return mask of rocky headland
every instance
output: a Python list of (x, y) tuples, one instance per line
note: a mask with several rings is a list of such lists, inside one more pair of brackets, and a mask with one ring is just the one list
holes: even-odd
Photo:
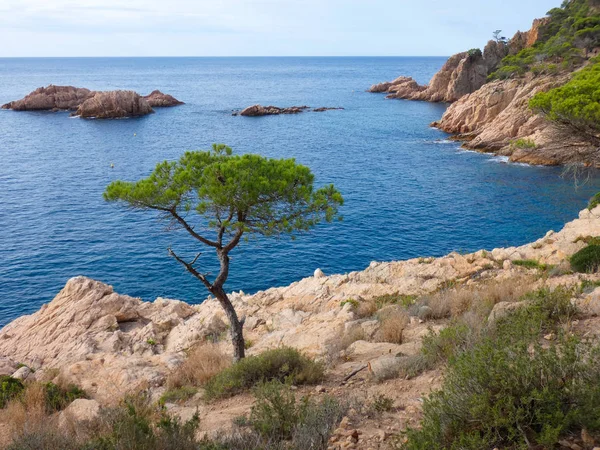
[[(251, 355), (282, 346), (294, 347), (327, 363), (329, 368), (326, 381), (316, 391), (342, 397), (386, 394), (401, 407), (395, 414), (376, 419), (366, 416), (359, 420), (365, 434), (360, 440), (377, 448), (388, 435), (418, 421), (422, 396), (440, 384), (441, 377), (438, 368), (409, 380), (401, 377), (382, 382), (389, 368), (404, 358), (419, 354), (424, 336), (447, 325), (446, 316), (438, 312), (431, 296), (447, 299), (455, 292), (482, 292), (503, 286), (490, 317), (495, 317), (512, 308), (510, 289), (532, 289), (544, 286), (574, 286), (599, 280), (599, 275), (573, 274), (568, 268), (568, 258), (585, 246), (585, 237), (600, 235), (600, 207), (580, 212), (579, 218), (569, 223), (559, 232), (551, 231), (535, 242), (526, 245), (465, 254), (452, 253), (442, 258), (422, 258), (396, 262), (374, 262), (364, 271), (328, 276), (318, 269), (313, 276), (287, 286), (247, 295), (242, 292), (230, 294), (233, 304), (245, 321), (245, 333)], [(144, 388), (157, 400), (166, 390), (166, 380), (186, 359), (188, 350), (211, 337), (219, 336), (222, 352), (230, 352), (226, 331), (226, 319), (218, 302), (210, 297), (199, 306), (162, 298), (150, 303), (114, 292), (111, 286), (83, 277), (77, 277), (70, 280), (56, 297), (34, 314), (18, 318), (0, 330), (0, 373), (31, 381), (60, 377), (83, 388), (92, 398), (79, 406), (94, 410), (113, 403), (127, 393)], [(188, 419), (198, 410), (202, 432), (218, 433), (231, 427), (231, 419), (250, 410), (253, 401), (248, 395), (207, 405), (199, 395), (183, 403), (166, 404), (170, 412)], [(390, 295), (416, 300), (403, 330), (401, 342), (390, 343), (380, 338), (382, 323), (374, 316), (360, 313), (361, 304)], [(573, 302), (581, 307), (587, 318), (577, 323), (590, 327), (600, 312), (600, 288), (587, 293), (573, 295)], [(369, 368), (347, 383), (342, 380), (361, 367)], [(390, 427), (382, 439), (379, 427), (383, 422)]]
[(475, 91), (485, 84), (488, 75), (494, 71), (498, 64), (508, 53), (508, 48), (504, 45), (495, 41), (490, 41), (482, 52), (476, 49), (468, 52), (464, 52), (451, 56), (441, 69), (432, 79), (428, 85), (420, 85), (410, 77), (400, 77), (393, 81), (374, 85), (370, 88), (369, 92), (376, 93), (388, 93), (388, 98), (399, 99), (418, 100), (434, 102), (453, 102), (465, 95)]
[[(505, 41), (489, 41), (483, 52), (475, 49), (452, 56), (432, 79), (428, 85), (419, 85), (413, 78), (401, 76), (394, 81), (373, 85), (369, 92), (387, 94), (387, 98), (451, 103), (442, 118), (430, 125), (453, 135), (453, 139), (463, 142), (464, 148), (508, 156), (510, 161), (538, 165), (584, 164), (588, 166), (600, 166), (600, 158), (595, 145), (573, 130), (550, 121), (530, 109), (529, 102), (537, 94), (563, 85), (571, 79), (572, 72), (568, 70), (547, 70), (543, 64), (537, 72), (531, 71), (491, 80), (505, 57), (517, 55), (524, 50), (531, 49), (540, 42), (544, 28), (551, 22), (549, 17), (534, 20), (531, 30), (524, 32), (517, 32), (512, 39)], [(597, 50), (589, 51), (588, 57), (597, 54)], [(522, 70), (517, 67), (510, 67), (515, 70)]]
[(9, 109), (17, 111), (72, 111), (72, 115), (87, 118), (118, 118), (142, 116), (153, 113), (153, 107), (169, 107), (184, 104), (170, 95), (157, 90), (146, 96), (142, 96), (133, 91), (118, 90), (114, 91), (92, 91), (88, 89), (69, 86), (60, 86), (50, 85), (46, 87), (40, 87), (20, 100), (13, 101), (3, 105), (1, 109)]
[(319, 112), (323, 112), (331, 110), (342, 110), (345, 108), (337, 107), (321, 107), (312, 109), (308, 106), (296, 106), (288, 107), (264, 106), (257, 104), (248, 107), (240, 111), (235, 111), (232, 115), (236, 116), (257, 117), (272, 115), (279, 115), (298, 114), (306, 111)]

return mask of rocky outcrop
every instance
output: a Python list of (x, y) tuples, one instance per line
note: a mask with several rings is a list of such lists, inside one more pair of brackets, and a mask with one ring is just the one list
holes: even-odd
[(81, 103), (95, 95), (95, 92), (88, 89), (69, 86), (60, 86), (50, 85), (46, 87), (41, 87), (32, 92), (22, 99), (10, 102), (2, 105), (2, 109), (11, 109), (17, 111), (57, 110), (76, 110)]
[[(282, 108), (274, 106), (263, 106), (258, 104), (246, 108), (241, 111), (234, 112), (233, 115), (236, 116), (257, 117), (271, 115), (294, 114), (298, 114), (312, 109), (309, 106), (295, 106)], [(345, 108), (337, 107), (319, 107), (311, 110), (314, 112), (322, 112), (332, 110), (342, 110)]]
[[(568, 79), (569, 75), (535, 77), (531, 74), (523, 78), (498, 81), (488, 83), (477, 91), (460, 99), (448, 108), (440, 121), (435, 122), (431, 125), (454, 135), (459, 140), (464, 140), (464, 148), (494, 153), (510, 157), (510, 161), (541, 165), (556, 165), (582, 161), (594, 165), (600, 162), (593, 147), (538, 115), (534, 114), (529, 107), (529, 100), (537, 93), (564, 84)], [(527, 145), (523, 145), (523, 141), (527, 141)]]
[(109, 118), (116, 118), (140, 116), (152, 113), (152, 107), (169, 107), (184, 104), (170, 95), (157, 90), (144, 97), (132, 91), (113, 91), (103, 92), (69, 86), (57, 86), (52, 85), (37, 89), (22, 99), (4, 104), (1, 109), (11, 109), (17, 111), (39, 111), (43, 110), (54, 111), (67, 110), (76, 111), (73, 115), (82, 117)]
[(540, 31), (548, 22), (549, 18), (535, 19), (530, 31), (517, 33), (508, 43), (494, 40), (489, 41), (482, 52), (476, 49), (456, 54), (450, 57), (441, 69), (433, 77), (428, 85), (419, 85), (413, 78), (402, 76), (391, 82), (380, 83), (372, 86), (368, 91), (374, 93), (387, 93), (389, 98), (427, 101), (434, 102), (454, 102), (464, 96), (472, 93), (484, 86), (489, 75), (495, 71), (504, 57), (510, 54), (515, 54), (524, 49), (533, 46), (539, 39)]
[(456, 54), (449, 58), (440, 71), (436, 73), (428, 85), (420, 85), (413, 79), (409, 77), (399, 77), (395, 81), (373, 85), (369, 91), (375, 93), (387, 93), (389, 98), (429, 101), (434, 102), (453, 102), (466, 95), (475, 91), (485, 84), (488, 76), (497, 66), (508, 51), (507, 46), (503, 43), (490, 40), (483, 52), (476, 50)]
[(256, 117), (268, 115), (293, 114), (297, 114), (303, 112), (310, 108), (307, 106), (295, 106), (283, 108), (278, 107), (274, 106), (263, 106), (258, 104), (245, 108), (238, 114), (242, 116), (252, 117)]
[(171, 107), (185, 104), (174, 97), (170, 95), (162, 93), (160, 90), (155, 90), (150, 94), (143, 97), (148, 103), (151, 107)]
[[(0, 353), (5, 372), (13, 370), (15, 361), (37, 369), (28, 376), (43, 379), (54, 368), (60, 369), (66, 379), (79, 385), (97, 401), (106, 402), (142, 385), (157, 389), (164, 384), (166, 375), (184, 359), (185, 350), (214, 333), (214, 326), (226, 320), (216, 299), (208, 299), (200, 305), (192, 306), (176, 300), (159, 299), (151, 303), (116, 293), (108, 285), (82, 277), (70, 279), (59, 295), (33, 315), (21, 317), (0, 330)], [(532, 259), (544, 264), (558, 264), (586, 245), (577, 238), (600, 235), (600, 206), (592, 211), (581, 211), (579, 219), (568, 224), (559, 233), (551, 232), (532, 244), (464, 255), (453, 253), (445, 257), (384, 263), (373, 262), (365, 271), (327, 276), (320, 270), (313, 276), (284, 287), (271, 289), (252, 295), (233, 293), (230, 299), (241, 317), (246, 317), (245, 336), (254, 344), (248, 351), (252, 354), (283, 345), (293, 346), (315, 356), (324, 357), (338, 344), (342, 332), (358, 326), (368, 335), (373, 335), (379, 325), (375, 321), (359, 321), (348, 299), (365, 299), (387, 294), (426, 295), (451, 282), (467, 283), (516, 277), (528, 270), (511, 264), (514, 260)], [(406, 341), (397, 349), (406, 354), (414, 354), (418, 349), (419, 336), (427, 331), (427, 324), (408, 329), (405, 334)], [(572, 283), (579, 282), (576, 275), (566, 275)], [(230, 351), (230, 344), (222, 342), (223, 350)]]
[(152, 108), (146, 100), (134, 91), (108, 91), (106, 92), (98, 92), (92, 97), (83, 102), (72, 115), (84, 118), (95, 118), (99, 119), (120, 118), (142, 116), (150, 114), (154, 112)]

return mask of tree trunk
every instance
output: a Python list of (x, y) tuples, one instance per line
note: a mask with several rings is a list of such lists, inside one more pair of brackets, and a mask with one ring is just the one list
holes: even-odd
[(227, 295), (223, 289), (219, 288), (220, 289), (215, 289), (213, 293), (221, 305), (227, 315), (230, 326), (230, 333), (232, 341), (234, 353), (234, 361), (236, 362), (245, 357), (245, 343), (243, 335), (243, 324), (239, 319), (236, 312)]

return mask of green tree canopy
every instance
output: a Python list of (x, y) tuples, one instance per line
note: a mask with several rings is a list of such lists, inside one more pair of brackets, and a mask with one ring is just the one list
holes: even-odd
[(215, 296), (227, 314), (230, 322), (235, 359), (244, 357), (244, 343), (242, 333), (243, 321), (239, 320), (223, 287), (229, 273), (229, 252), (238, 245), (244, 234), (270, 236), (286, 234), (292, 236), (309, 230), (320, 222), (329, 222), (339, 217), (338, 209), (343, 203), (343, 198), (333, 185), (314, 190), (314, 176), (309, 168), (296, 163), (294, 159), (271, 159), (252, 154), (234, 155), (228, 146), (214, 144), (212, 151), (199, 151), (187, 152), (177, 161), (159, 163), (149, 177), (135, 182), (115, 181), (107, 187), (103, 197), (110, 202), (120, 202), (134, 209), (158, 211), (160, 218), (168, 220), (171, 228), (182, 228), (202, 245), (214, 248), (220, 263), (220, 273), (213, 279), (196, 267), (199, 255), (191, 261), (186, 261), (169, 248), (170, 254), (204, 285)]
[(530, 100), (530, 107), (535, 111), (544, 115), (550, 120), (567, 127), (586, 138), (595, 145), (600, 145), (600, 61), (597, 59), (588, 66), (575, 74), (569, 82), (562, 86), (536, 95)]

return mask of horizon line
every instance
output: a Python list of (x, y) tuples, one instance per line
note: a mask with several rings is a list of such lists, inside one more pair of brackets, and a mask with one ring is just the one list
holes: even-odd
[(269, 55), (231, 55), (209, 56), (194, 56), (186, 55), (182, 56), (174, 55), (136, 56), (116, 56), (104, 55), (102, 56), (0, 56), (0, 59), (74, 59), (112, 58), (114, 59), (139, 58), (139, 59), (146, 58), (197, 58), (448, 58), (448, 55)]

